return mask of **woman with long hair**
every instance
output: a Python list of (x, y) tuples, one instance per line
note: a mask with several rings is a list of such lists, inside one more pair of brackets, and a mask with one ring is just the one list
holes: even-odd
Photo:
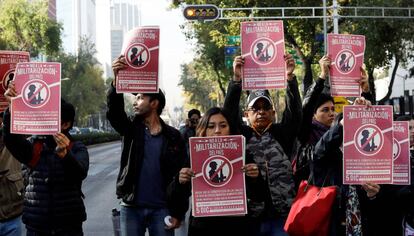
[[(218, 236), (239, 235), (248, 235), (248, 222), (245, 216), (228, 216), (206, 217), (197, 217), (197, 218), (190, 216), (188, 236), (209, 236), (214, 235)], [(196, 129), (196, 137), (205, 137), (235, 135), (239, 133), (237, 130), (236, 125), (229, 123), (229, 116), (223, 108), (213, 107), (206, 112), (200, 121)], [(191, 194), (191, 178), (195, 176), (195, 174), (188, 163), (180, 170), (178, 178), (170, 186), (170, 197), (174, 198), (177, 204), (188, 204), (188, 198)], [(255, 191), (251, 188), (256, 188), (260, 187), (259, 172), (258, 167), (253, 161), (250, 155), (246, 154), (246, 163), (240, 171), (244, 172), (246, 176), (246, 190), (247, 198), (260, 198), (260, 196), (254, 196)]]

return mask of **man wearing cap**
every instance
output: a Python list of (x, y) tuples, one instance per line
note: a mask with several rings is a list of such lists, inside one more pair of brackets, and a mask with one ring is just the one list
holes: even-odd
[(252, 154), (256, 163), (259, 167), (261, 176), (266, 184), (262, 190), (263, 202), (249, 202), (249, 214), (251, 217), (253, 235), (264, 235), (268, 236), (281, 235), (287, 235), (283, 229), (284, 223), (295, 195), (295, 190), (291, 165), (289, 158), (302, 116), (301, 101), (296, 78), (293, 72), (295, 65), (294, 61), (291, 55), (286, 55), (285, 58), (287, 72), (286, 106), (281, 123), (274, 123), (275, 117), (275, 112), (272, 100), (267, 90), (251, 91), (247, 100), (247, 107), (244, 113), (249, 122), (249, 126), (242, 125), (238, 118), (241, 92), (241, 69), (245, 60), (240, 56), (236, 57), (233, 64), (234, 78), (229, 84), (224, 106), (232, 116), (231, 122), (238, 122), (242, 133), (246, 138), (246, 151)]
[(132, 235), (144, 235), (147, 228), (150, 236), (174, 236), (174, 228), (178, 227), (185, 214), (186, 209), (182, 209), (172, 202), (167, 201), (167, 187), (179, 171), (185, 160), (186, 154), (184, 141), (179, 131), (163, 122), (160, 116), (165, 105), (165, 96), (161, 90), (157, 93), (137, 94), (133, 104), (134, 116), (130, 119), (125, 112), (123, 94), (117, 94), (114, 86), (118, 71), (126, 67), (125, 56), (120, 56), (112, 65), (115, 77), (108, 92), (107, 99), (108, 110), (107, 117), (113, 127), (123, 138), (122, 152), (116, 192), (118, 197), (122, 199), (121, 204), (121, 235), (125, 236)]

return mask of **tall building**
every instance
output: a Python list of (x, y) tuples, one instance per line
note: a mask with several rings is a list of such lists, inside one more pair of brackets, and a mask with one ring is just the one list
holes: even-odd
[(104, 73), (104, 77), (113, 77), (111, 67), (112, 61), (120, 55), (125, 34), (130, 30), (140, 25), (140, 7), (136, 0), (99, 0), (96, 5), (97, 11), (96, 15), (98, 24), (97, 25), (97, 41), (96, 43), (98, 54), (97, 58), (103, 67)]
[(112, 60), (119, 56), (121, 52), (122, 47), (123, 37), (128, 31), (140, 25), (140, 13), (138, 4), (133, 0), (111, 0), (111, 17), (110, 15), (111, 21), (111, 56)]
[(96, 7), (95, 0), (56, 0), (56, 12), (57, 20), (63, 24), (63, 29), (62, 42), (65, 52), (75, 54), (77, 53), (80, 43), (81, 36), (82, 37), (90, 38), (89, 39), (92, 43), (96, 43)]

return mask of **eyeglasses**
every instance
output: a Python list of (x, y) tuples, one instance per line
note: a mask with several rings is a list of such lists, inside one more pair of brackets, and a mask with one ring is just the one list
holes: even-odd
[(262, 107), (250, 107), (246, 110), (251, 111), (255, 113), (261, 110), (266, 112), (267, 111), (271, 110), (272, 108), (272, 106), (266, 106)]

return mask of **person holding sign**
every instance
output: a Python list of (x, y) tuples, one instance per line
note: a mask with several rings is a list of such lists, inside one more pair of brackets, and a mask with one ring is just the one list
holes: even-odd
[[(337, 116), (333, 125), (321, 138), (316, 144), (312, 164), (313, 178), (316, 186), (326, 186), (335, 185), (339, 187), (341, 195), (340, 200), (335, 203), (333, 207), (330, 225), (330, 235), (383, 235), (384, 230), (383, 227), (378, 227), (378, 219), (385, 216), (377, 211), (382, 211), (382, 207), (378, 204), (381, 200), (382, 194), (379, 194), (381, 189), (380, 185), (374, 183), (368, 182), (361, 185), (343, 185), (343, 154), (341, 148), (343, 141), (343, 122), (342, 113)], [(370, 105), (369, 101), (362, 97), (355, 99), (355, 105)]]
[[(10, 109), (6, 109), (4, 116), (4, 142), (7, 148), (16, 159), (30, 168), (27, 175), (28, 183), (25, 190), (23, 214), (22, 219), (26, 226), (28, 236), (45, 235), (66, 235), (83, 236), (82, 224), (86, 219), (86, 213), (81, 188), (82, 182), (87, 176), (89, 165), (89, 155), (86, 147), (81, 141), (74, 141), (69, 132), (72, 127), (75, 116), (75, 110), (72, 104), (66, 102), (61, 99), (61, 132), (53, 135), (43, 136), (32, 135), (28, 140), (25, 135), (10, 133)], [(5, 97), (9, 101), (18, 95), (13, 80), (9, 85), (8, 89), (5, 93)]]
[[(327, 54), (319, 60), (319, 65), (321, 71), (317, 80), (307, 91), (303, 101), (303, 119), (300, 128), (301, 131), (297, 138), (298, 144), (293, 163), (295, 179), (296, 183), (299, 184), (301, 180), (307, 180), (309, 177), (310, 169), (309, 164), (313, 157), (314, 147), (323, 134), (328, 131), (332, 124), (336, 115), (334, 98), (329, 94), (324, 91), (326, 79), (330, 72), (331, 59)], [(368, 83), (368, 77), (366, 71), (361, 67), (361, 77), (358, 82), (362, 90), (361, 96), (371, 100), (371, 95)]]
[(167, 200), (167, 187), (181, 168), (187, 156), (184, 142), (179, 131), (165, 123), (160, 117), (166, 102), (164, 94), (161, 90), (155, 93), (137, 93), (133, 105), (134, 114), (131, 118), (127, 116), (124, 106), (124, 95), (116, 92), (115, 86), (119, 71), (127, 67), (125, 56), (121, 56), (114, 61), (112, 66), (115, 77), (110, 86), (107, 96), (107, 118), (113, 127), (123, 138), (123, 146), (116, 191), (118, 198), (121, 198), (121, 236), (136, 235), (144, 236), (148, 228), (150, 236), (174, 236), (174, 228), (180, 227), (180, 222), (184, 217), (187, 208), (180, 208), (173, 202)]
[[(246, 217), (240, 216), (233, 216), (197, 217), (190, 216), (189, 229), (188, 236), (209, 236), (213, 235), (220, 236), (236, 235), (241, 236), (248, 235), (248, 227)], [(201, 119), (195, 133), (197, 137), (203, 137), (222, 136), (238, 134), (237, 128), (234, 123), (229, 123), (229, 116), (226, 111), (217, 107), (209, 109)], [(191, 178), (196, 177), (194, 172), (189, 166), (189, 162), (180, 171), (178, 177), (170, 186), (170, 197), (184, 206), (188, 206), (187, 200), (191, 193)], [(246, 163), (240, 171), (244, 171), (246, 176), (247, 186), (246, 185), (247, 198), (250, 199), (261, 196), (254, 196), (257, 192), (254, 188), (259, 188), (258, 186), (263, 183), (258, 179), (259, 173), (258, 167), (253, 161), (250, 155), (246, 155)], [(215, 181), (221, 181), (228, 176), (226, 176), (221, 173), (215, 176)], [(211, 167), (215, 170), (218, 166), (214, 165)]]
[(291, 164), (289, 157), (292, 151), (294, 141), (299, 129), (299, 125), (301, 121), (302, 111), (301, 101), (296, 78), (293, 72), (295, 67), (295, 62), (291, 54), (284, 56), (286, 71), (286, 77), (288, 86), (286, 92), (286, 106), (281, 123), (274, 123), (275, 112), (272, 100), (267, 90), (251, 91), (247, 101), (247, 107), (244, 113), (251, 126), (242, 125), (238, 116), (239, 112), (239, 105), (242, 88), (242, 67), (244, 64), (244, 58), (238, 55), (234, 60), (233, 67), (234, 75), (233, 79), (229, 84), (228, 91), (225, 99), (224, 108), (228, 110), (231, 115), (230, 123), (240, 124), (241, 133), (246, 137), (247, 151), (251, 153), (260, 170), (260, 177), (266, 184), (259, 192), (264, 196), (263, 201), (252, 203), (250, 211), (252, 212), (250, 221), (254, 225), (250, 228), (259, 235), (287, 235), (283, 228), (286, 218), (295, 195), (295, 189)]
[(387, 223), (390, 234), (391, 232), (395, 235), (401, 235), (408, 236), (414, 234), (414, 163), (414, 121), (413, 117), (407, 115), (405, 116), (401, 116), (396, 119), (398, 121), (409, 121), (409, 128), (410, 156), (410, 161), (411, 167), (409, 171), (411, 171), (410, 175), (411, 177), (411, 185), (385, 185), (384, 190), (386, 191), (385, 198), (381, 202), (383, 210), (387, 213), (388, 217)]

